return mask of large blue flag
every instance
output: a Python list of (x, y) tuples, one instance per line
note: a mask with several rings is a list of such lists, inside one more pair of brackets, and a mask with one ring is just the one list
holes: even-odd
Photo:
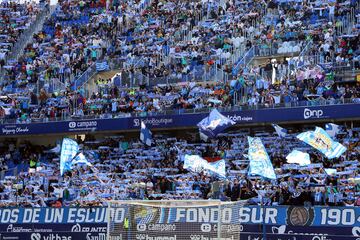
[(64, 138), (62, 143), (60, 159), (60, 173), (62, 176), (64, 172), (69, 171), (72, 169), (74, 164), (85, 164), (91, 166), (91, 164), (81, 152), (79, 152), (79, 147), (76, 141), (73, 140), (68, 138)]
[(200, 121), (197, 125), (199, 128), (200, 133), (200, 137), (205, 140), (205, 139), (210, 138), (215, 138), (218, 134), (222, 132), (227, 128), (235, 124), (235, 122), (228, 118), (222, 115), (217, 109), (213, 109), (207, 117)]
[(346, 150), (346, 148), (341, 144), (337, 142), (332, 140), (331, 138), (325, 130), (319, 127), (316, 127), (315, 131), (309, 131), (302, 133), (297, 136), (297, 138), (303, 141), (318, 150), (322, 153), (329, 159), (340, 157)]
[(141, 121), (140, 139), (142, 142), (148, 146), (151, 146), (152, 142), (152, 132), (148, 129), (143, 121)]
[(184, 169), (187, 169), (196, 172), (200, 172), (204, 171), (210, 174), (210, 175), (215, 174), (220, 175), (218, 176), (225, 177), (226, 175), (225, 164), (225, 160), (221, 160), (211, 163), (210, 163), (198, 155), (185, 155), (184, 158)]
[(251, 175), (257, 175), (270, 179), (276, 179), (276, 175), (273, 167), (269, 157), (263, 144), (260, 138), (256, 138), (248, 137), (249, 148), (248, 151), (248, 157), (250, 161), (249, 171), (248, 174)]

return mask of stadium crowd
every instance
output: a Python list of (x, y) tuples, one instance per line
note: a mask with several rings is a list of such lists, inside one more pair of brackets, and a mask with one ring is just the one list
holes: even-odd
[[(345, 128), (337, 135), (337, 139), (348, 149), (340, 158), (330, 161), (314, 149), (296, 140), (296, 132), (303, 129), (292, 129), (284, 139), (269, 131), (259, 130), (252, 134), (261, 138), (269, 154), (278, 179), (270, 181), (254, 176), (247, 176), (248, 161), (246, 157), (248, 147), (246, 137), (250, 134), (249, 130), (243, 130), (221, 134), (217, 139), (208, 143), (200, 142), (193, 136), (181, 139), (160, 135), (155, 136), (153, 147), (146, 147), (136, 139), (127, 140), (121, 136), (113, 136), (102, 139), (95, 139), (88, 134), (84, 140), (78, 139), (82, 150), (94, 167), (79, 166), (59, 177), (59, 145), (55, 148), (34, 146), (28, 142), (16, 147), (15, 142), (2, 142), (1, 155), (2, 168), (8, 172), (0, 184), (0, 205), (5, 206), (21, 205), (26, 207), (43, 206), (93, 206), (104, 205), (106, 200), (143, 199), (195, 199), (248, 200), (248, 204), (260, 204), (260, 198), (266, 205), (303, 205), (358, 206), (360, 202), (359, 174), (358, 169), (360, 151), (359, 128)], [(226, 179), (203, 172), (199, 173), (192, 172), (183, 168), (183, 158), (184, 154), (198, 155), (210, 161), (226, 160)], [(301, 167), (295, 164), (286, 164), (285, 157), (293, 148), (310, 153), (312, 164)], [(13, 176), (11, 167), (21, 166), (22, 170)]]
[[(34, 35), (32, 43), (27, 46), (22, 57), (15, 63), (8, 63), (5, 85), (3, 82), (0, 117), (6, 121), (25, 122), (45, 121), (62, 118), (90, 116), (104, 118), (126, 116), (130, 113), (153, 114), (170, 110), (200, 109), (214, 106), (219, 107), (239, 106), (244, 107), (295, 105), (349, 102), (359, 101), (359, 85), (341, 83), (332, 69), (317, 63), (335, 62), (334, 68), (339, 65), (354, 64), (354, 68), (359, 68), (359, 30), (354, 28), (353, 35), (343, 35), (336, 26), (345, 21), (344, 16), (357, 8), (356, 1), (339, 1), (335, 4), (331, 1), (302, 2), (282, 1), (221, 1), (216, 3), (212, 1), (141, 1), (115, 2), (106, 9), (106, 2), (80, 1), (60, 1), (56, 10), (45, 24), (42, 31)], [(166, 76), (180, 80), (194, 80), (196, 75), (203, 76), (219, 68), (224, 68), (232, 76), (227, 83), (195, 84), (191, 83), (168, 86), (157, 85), (153, 87), (141, 85), (135, 88), (124, 87), (125, 78), (135, 82), (138, 73), (150, 79)], [(103, 80), (98, 92), (86, 96), (84, 87), (75, 80), (94, 63), (103, 60), (109, 63), (115, 60), (122, 62), (121, 74), (115, 77), (114, 81)], [(261, 55), (272, 55), (288, 51), (297, 52), (306, 50), (307, 56), (300, 59), (291, 58), (275, 64), (269, 60), (265, 65), (243, 67), (236, 57), (238, 51), (243, 52), (253, 47)]]
[(0, 34), (0, 66), (4, 66), (6, 57), (13, 49), (14, 44), (19, 40), (21, 33), (31, 25), (35, 21), (36, 17), (40, 12), (41, 8), (40, 4), (33, 2), (25, 3), (21, 3), (10, 1), (2, 1), (0, 4), (0, 17), (1, 21)]
[(13, 121), (19, 123), (24, 123), (62, 119), (90, 117), (99, 118), (108, 118), (125, 117), (131, 114), (139, 114), (143, 116), (165, 113), (171, 111), (180, 113), (186, 111), (203, 111), (212, 107), (228, 108), (235, 107), (249, 108), (266, 107), (295, 106), (350, 103), (360, 103), (360, 84), (335, 84), (333, 80), (317, 79), (293, 82), (288, 85), (269, 84), (260, 79), (255, 82), (234, 80), (229, 84), (201, 84), (189, 83), (170, 86), (159, 86), (152, 88), (118, 88), (113, 85), (96, 94), (92, 94), (88, 100), (80, 93), (65, 92), (49, 95), (43, 89), (38, 97), (32, 92), (29, 97), (18, 97), (14, 95), (4, 96), (1, 100), (0, 118), (5, 122)]
[[(246, 108), (348, 103), (360, 102), (360, 83), (343, 83), (334, 74), (337, 66), (351, 66), (355, 69), (360, 67), (359, 28), (351, 29), (351, 34), (345, 34), (341, 27), (351, 12), (358, 8), (358, 1), (246, 1), (230, 0), (226, 1), (130, 0), (125, 2), (115, 1), (108, 7), (104, 1), (77, 0), (62, 0), (52, 16), (46, 22), (41, 32), (35, 34), (17, 62), (1, 63), (6, 72), (1, 91), (0, 106), (0, 117), (6, 121), (22, 123), (70, 118), (94, 117), (99, 118), (125, 117), (131, 114), (149, 115), (173, 111), (200, 110), (215, 107), (222, 108), (239, 107)], [(136, 140), (126, 140), (120, 137), (111, 137), (99, 140), (86, 136), (85, 140), (78, 140), (94, 167), (79, 167), (59, 179), (58, 148), (52, 149), (48, 146), (38, 147), (28, 143), (18, 146), (13, 142), (0, 142), (0, 166), (2, 172), (12, 173), (17, 165), (22, 171), (3, 178), (0, 185), (0, 206), (20, 205), (25, 207), (60, 206), (90, 206), (105, 205), (105, 200), (138, 199), (196, 199), (247, 200), (252, 205), (261, 203), (276, 205), (330, 205), (343, 206), (360, 205), (358, 161), (360, 153), (359, 129), (347, 128), (336, 137), (348, 150), (345, 155), (331, 162), (312, 149), (295, 140), (295, 131), (282, 139), (268, 132), (255, 133), (263, 139), (276, 170), (277, 180), (267, 181), (254, 176), (247, 176), (248, 161), (246, 157), (248, 131), (227, 133), (210, 143), (160, 136), (155, 139), (156, 147), (145, 147)], [(1, 45), (3, 53), (16, 41), (23, 27), (27, 26), (39, 10), (36, 6), (2, 3), (1, 15), (3, 23), (0, 29), (5, 36)], [(112, 80), (101, 80), (99, 91), (86, 98), (84, 87), (75, 80), (91, 66), (100, 61), (110, 64), (119, 61), (122, 72)], [(182, 159), (183, 154), (197, 154), (211, 161), (226, 159), (227, 179), (187, 171), (183, 168)], [(265, 65), (251, 66), (246, 64), (241, 56), (252, 49), (254, 55), (269, 56), (287, 53), (302, 54), (301, 58), (291, 57), (277, 63), (267, 61)], [(285, 157), (293, 148), (311, 153), (312, 164), (304, 167), (286, 164)], [(134, 83), (139, 74), (154, 82), (154, 88), (144, 84), (134, 88), (121, 84), (127, 78)], [(216, 80), (218, 70), (224, 70), (230, 77), (228, 82), (214, 82), (196, 83), (191, 80)], [(163, 77), (184, 81), (173, 85), (156, 85), (157, 79)]]

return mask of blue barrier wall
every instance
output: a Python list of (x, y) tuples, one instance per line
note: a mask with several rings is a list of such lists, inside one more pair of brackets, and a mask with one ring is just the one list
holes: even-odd
[[(160, 115), (149, 117), (136, 117), (109, 119), (78, 120), (74, 121), (51, 122), (43, 123), (15, 124), (4, 124), (0, 125), (0, 136), (14, 136), (38, 134), (73, 133), (104, 131), (134, 130), (139, 129), (141, 120), (145, 122), (149, 128), (155, 129), (168, 128), (193, 127), (202, 119), (206, 117), (208, 113), (194, 113), (190, 114)], [(281, 108), (274, 108), (255, 110), (225, 112), (221, 112), (239, 124), (268, 123), (303, 121), (304, 122), (317, 120), (344, 119), (353, 119), (360, 118), (360, 104), (346, 104), (342, 105), (319, 106), (309, 107)]]
[[(256, 206), (240, 207), (224, 207), (223, 224), (228, 226), (228, 232), (234, 231), (241, 232), (241, 239), (251, 240), (256, 239), (261, 240), (264, 232), (268, 239), (287, 240), (297, 240), (301, 239), (312, 240), (360, 240), (360, 209), (355, 207), (315, 207), (307, 208), (303, 207), (269, 206), (264, 207)], [(23, 239), (40, 240), (91, 239), (96, 240), (105, 239), (107, 230), (108, 208), (72, 208), (0, 208), (0, 239)], [(217, 224), (217, 215), (215, 211), (208, 211), (209, 218), (199, 218), (185, 211), (203, 211), (205, 207), (201, 208), (181, 208), (160, 210), (168, 217), (163, 220), (157, 218), (156, 223), (167, 225), (172, 224), (176, 225), (176, 230), (171, 234), (187, 234), (188, 231), (193, 236), (197, 234), (201, 235), (205, 225), (211, 227)], [(114, 223), (121, 227), (126, 219), (128, 208), (116, 208), (116, 219)], [(154, 231), (153, 235), (166, 235), (166, 231)], [(142, 228), (136, 227), (132, 229), (137, 234), (142, 232)], [(127, 239), (125, 236), (118, 239)], [(218, 207), (207, 207), (216, 209)]]

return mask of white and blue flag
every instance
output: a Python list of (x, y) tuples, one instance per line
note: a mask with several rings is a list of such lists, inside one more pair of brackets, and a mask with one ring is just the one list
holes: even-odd
[(96, 62), (96, 71), (98, 72), (102, 71), (106, 71), (109, 70), (109, 66), (107, 62), (105, 61), (101, 61), (103, 62)]
[(269, 157), (263, 144), (260, 138), (256, 138), (248, 137), (249, 148), (248, 151), (248, 157), (250, 161), (249, 170), (248, 174), (251, 175), (256, 175), (261, 176), (265, 178), (272, 179), (276, 179), (276, 175), (273, 167)]
[(143, 121), (141, 121), (140, 139), (142, 142), (148, 146), (151, 146), (152, 142), (152, 132), (148, 129)]
[(284, 128), (283, 128), (276, 124), (272, 124), (272, 125), (274, 128), (279, 137), (286, 137), (287, 133), (287, 130)]
[(215, 138), (218, 134), (222, 132), (229, 127), (235, 124), (235, 122), (228, 118), (222, 115), (217, 109), (213, 109), (207, 117), (200, 121), (197, 125), (199, 128), (200, 133), (200, 137), (204, 140), (204, 139)]
[(338, 142), (332, 140), (331, 138), (325, 130), (319, 127), (316, 127), (315, 131), (308, 131), (297, 135), (297, 138), (313, 147), (318, 150), (322, 153), (329, 159), (340, 157), (346, 150), (346, 149), (343, 145)]
[(301, 166), (309, 165), (311, 163), (310, 160), (310, 155), (307, 153), (302, 152), (297, 150), (293, 150), (292, 152), (287, 155), (286, 160), (287, 158), (287, 163), (295, 163), (300, 165)]
[(185, 155), (184, 158), (184, 169), (187, 169), (199, 173), (204, 171), (205, 172), (211, 175), (216, 174), (222, 177), (226, 176), (225, 162), (224, 160), (220, 160), (212, 163), (209, 163), (209, 162), (198, 155)]
[(327, 175), (332, 176), (336, 175), (337, 171), (336, 169), (332, 168), (326, 168), (324, 169)]
[(328, 134), (329, 136), (333, 138), (340, 132), (341, 128), (341, 126), (331, 123), (329, 123), (325, 125), (325, 130)]
[(68, 138), (64, 138), (62, 144), (60, 158), (60, 173), (62, 176), (64, 172), (69, 171), (72, 169), (74, 164), (85, 164), (91, 166), (91, 164), (86, 158), (83, 153), (79, 152), (79, 147), (77, 142), (73, 140)]

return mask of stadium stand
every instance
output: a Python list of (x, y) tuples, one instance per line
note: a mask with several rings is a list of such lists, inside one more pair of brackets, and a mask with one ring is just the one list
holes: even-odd
[(358, 240), (360, 236), (360, 169), (360, 0), (57, 0), (36, 3), (6, 0), (0, 2), (0, 239), (56, 240), (60, 239), (117, 240), (221, 240)]
[[(360, 102), (360, 82), (345, 81), (340, 74), (358, 71), (360, 54), (358, 17), (360, 4), (356, 1), (194, 1), (148, 1), (106, 2), (63, 0), (44, 24), (42, 30), (34, 35), (18, 60), (3, 62), (5, 73), (2, 83), (0, 116), (3, 123), (31, 123), (74, 119), (111, 118), (165, 114), (169, 111), (190, 109), (201, 110), (212, 108), (230, 109), (235, 106), (245, 109), (329, 105)], [(99, 175), (113, 191), (98, 186), (89, 169), (80, 169), (60, 180), (49, 177), (58, 175), (57, 158), (30, 144), (16, 149), (14, 143), (3, 143), (1, 168), (7, 173), (15, 167), (22, 172), (16, 176), (6, 176), (2, 183), (1, 203), (5, 206), (19, 204), (23, 206), (84, 205), (102, 205), (101, 199), (147, 198), (152, 199), (202, 199), (215, 198), (225, 200), (251, 199), (255, 205), (258, 191), (266, 191), (268, 204), (301, 204), (305, 201), (313, 204), (344, 205), (358, 204), (358, 185), (348, 179), (358, 175), (353, 163), (358, 156), (358, 130), (349, 128), (338, 137), (351, 151), (333, 163), (343, 175), (334, 177), (327, 175), (322, 179), (314, 176), (322, 176), (329, 163), (309, 169), (283, 169), (284, 156), (295, 147), (307, 148), (296, 144), (293, 136), (278, 141), (268, 132), (258, 133), (271, 151), (271, 157), (283, 184), (279, 186), (256, 179), (246, 179), (242, 174), (247, 165), (247, 160), (236, 160), (245, 150), (244, 133), (225, 134), (217, 143), (190, 143), (182, 139), (158, 137), (157, 141), (161, 147), (144, 149), (138, 142), (110, 138), (83, 142), (83, 148), (99, 170)], [(210, 178), (185, 171), (176, 157), (181, 152), (194, 152), (211, 158), (220, 157), (233, 161), (227, 163), (229, 176), (234, 183), (227, 182), (216, 189)], [(2, 17), (6, 26), (3, 30), (7, 35), (4, 46), (14, 43), (22, 28), (29, 25), (39, 9), (36, 5), (20, 5), (3, 3)], [(112, 79), (97, 80), (98, 91), (89, 93), (87, 89), (88, 73), (110, 70), (119, 69), (119, 73)], [(322, 163), (322, 156), (311, 151), (315, 163)], [(22, 184), (21, 191), (13, 190)]]
[[(52, 149), (42, 146), (33, 146), (30, 142), (16, 148), (14, 142), (3, 142), (1, 149), (2, 169), (9, 169), (21, 163), (22, 167), (16, 176), (6, 176), (1, 182), (1, 206), (8, 206), (42, 207), (49, 206), (104, 206), (106, 200), (145, 199), (195, 199), (248, 200), (250, 204), (259, 204), (258, 192), (262, 190), (265, 194), (264, 205), (300, 205), (359, 206), (358, 168), (358, 160), (360, 152), (359, 139), (359, 129), (347, 128), (338, 133), (337, 138), (349, 150), (343, 156), (330, 162), (325, 160), (320, 153), (296, 140), (296, 129), (282, 139), (269, 131), (257, 131), (254, 135), (262, 138), (272, 160), (278, 179), (271, 181), (256, 177), (246, 177), (249, 161), (246, 157), (248, 147), (246, 137), (250, 134), (249, 129), (221, 134), (218, 139), (207, 143), (160, 135), (155, 137), (156, 147), (144, 148), (143, 144), (136, 139), (127, 140), (120, 136), (95, 139), (88, 136), (79, 144), (98, 172), (94, 172), (94, 168), (81, 166), (65, 174), (63, 179), (59, 179), (59, 160), (58, 155), (59, 147)], [(214, 176), (191, 172), (183, 168), (180, 156), (186, 154), (201, 155), (209, 161), (226, 160), (227, 181), (219, 180)], [(298, 168), (286, 163), (285, 157), (293, 148), (310, 153), (312, 165)], [(325, 171), (329, 168), (337, 169), (335, 174), (329, 174)], [(20, 189), (14, 188), (21, 185)]]

